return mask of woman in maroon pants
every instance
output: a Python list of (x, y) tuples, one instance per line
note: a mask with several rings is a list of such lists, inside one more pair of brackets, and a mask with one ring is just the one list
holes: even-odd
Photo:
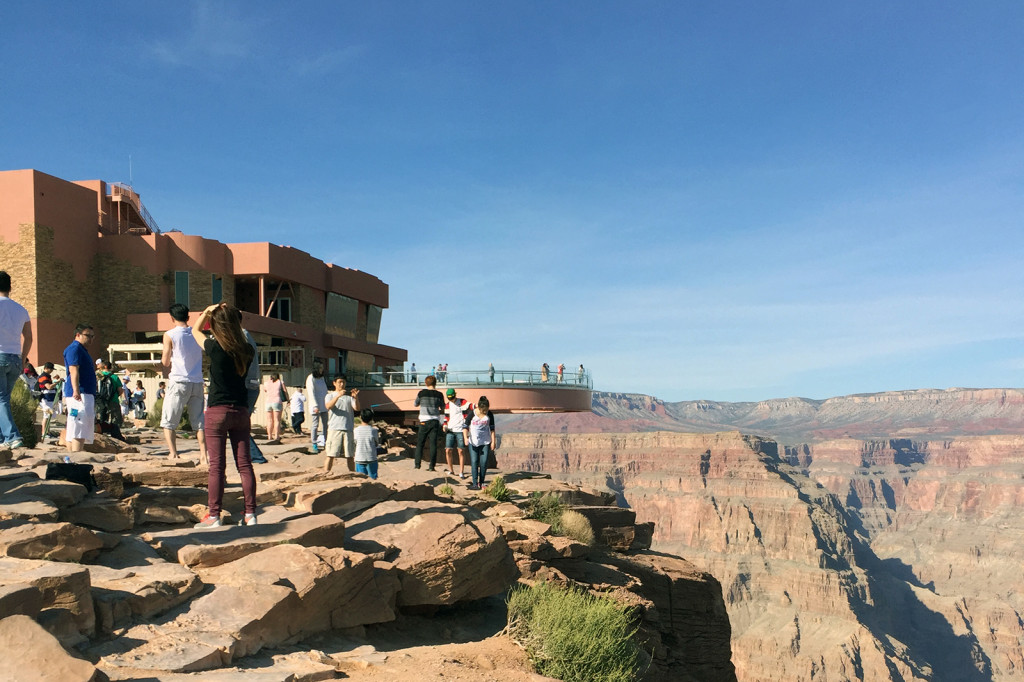
[[(256, 525), (256, 483), (250, 455), (250, 418), (246, 377), (253, 354), (252, 346), (247, 342), (239, 322), (240, 315), (235, 307), (222, 303), (207, 307), (198, 317), (192, 327), (192, 334), (210, 359), (209, 376), (210, 381), (205, 419), (206, 441), (209, 459), (208, 514), (195, 528), (209, 528), (222, 526), (220, 515), (225, 481), (226, 443), (230, 439), (242, 485), (244, 498), (244, 525)], [(206, 337), (203, 331), (208, 321), (213, 338)]]

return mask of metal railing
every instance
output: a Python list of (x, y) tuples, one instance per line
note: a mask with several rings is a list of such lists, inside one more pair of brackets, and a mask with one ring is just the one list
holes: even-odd
[[(565, 372), (560, 378), (556, 371), (546, 372), (531, 370), (483, 369), (485, 370), (455, 370), (434, 372), (438, 387), (447, 386), (459, 387), (474, 386), (562, 388), (592, 390), (592, 379), (589, 371), (580, 371)], [(424, 384), (424, 380), (431, 372), (353, 372), (349, 371), (346, 375), (350, 386), (362, 388), (383, 387), (410, 387)]]
[[(122, 197), (128, 200), (143, 219), (145, 223), (145, 227), (154, 233), (160, 233), (160, 230), (152, 216), (146, 208), (138, 194), (130, 187), (121, 183), (109, 183), (111, 200), (121, 200)], [(134, 224), (129, 223), (129, 229), (135, 228)]]

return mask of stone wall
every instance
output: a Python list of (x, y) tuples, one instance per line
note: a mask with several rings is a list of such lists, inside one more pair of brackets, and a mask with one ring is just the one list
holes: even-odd
[(20, 224), (19, 229), (19, 240), (12, 243), (0, 239), (0, 268), (10, 274), (12, 281), (11, 298), (24, 306), (32, 318), (37, 317), (37, 270), (35, 254), (36, 250), (36, 231), (34, 226), (29, 224)]

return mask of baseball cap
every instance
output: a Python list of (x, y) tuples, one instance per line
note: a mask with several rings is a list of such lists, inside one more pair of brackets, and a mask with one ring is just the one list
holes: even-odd
[(448, 388), (446, 392), (446, 396), (450, 398), (455, 396), (456, 394), (456, 390), (452, 388)]

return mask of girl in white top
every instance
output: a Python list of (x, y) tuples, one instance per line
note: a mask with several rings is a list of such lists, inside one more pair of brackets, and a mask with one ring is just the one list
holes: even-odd
[(489, 411), (489, 402), (486, 396), (481, 396), (476, 406), (474, 415), (464, 429), (465, 438), (469, 445), (472, 483), (468, 489), (473, 490), (480, 490), (484, 484), (485, 474), (490, 453), (496, 446), (496, 435), (493, 426), (493, 418)]

